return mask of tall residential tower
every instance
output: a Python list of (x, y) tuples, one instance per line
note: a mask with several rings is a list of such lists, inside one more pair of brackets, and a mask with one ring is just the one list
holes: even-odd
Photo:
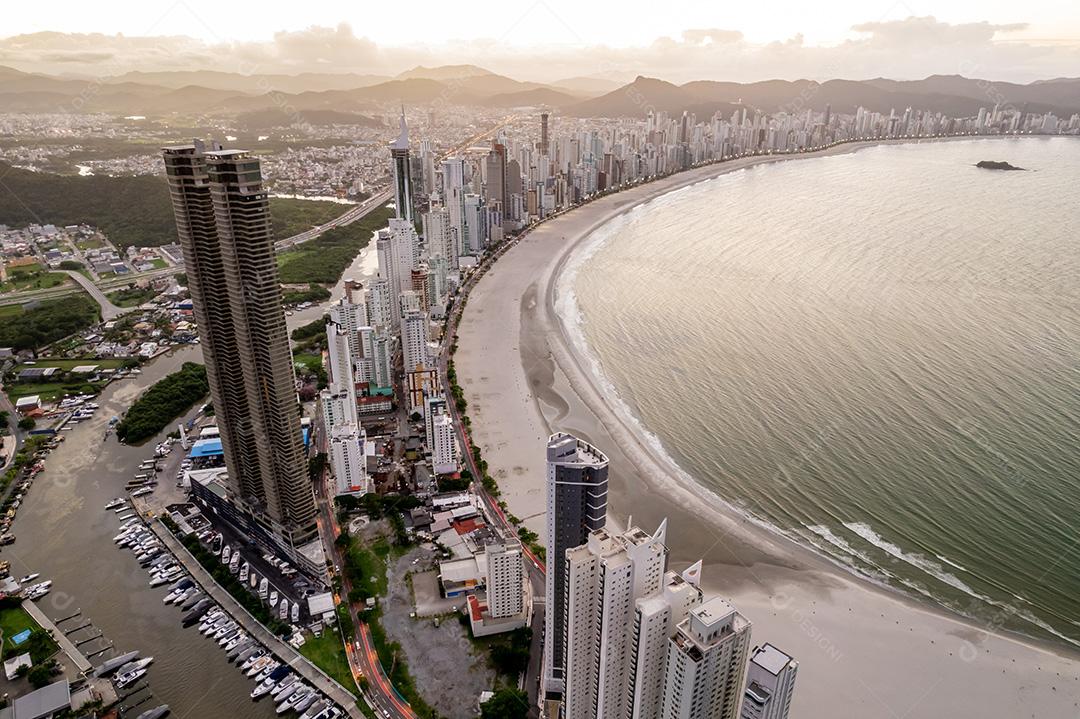
[(567, 550), (586, 544), (590, 532), (603, 528), (606, 520), (608, 479), (608, 458), (591, 445), (569, 434), (558, 433), (550, 436), (547, 447), (547, 538), (549, 569), (546, 574), (546, 615), (548, 619), (545, 634), (544, 669), (545, 691), (550, 698), (560, 696), (563, 688), (565, 663), (565, 567)]
[(283, 309), (266, 191), (263, 187), (259, 160), (245, 150), (223, 150), (214, 144), (209, 152), (200, 140), (190, 145), (163, 148), (166, 172), (211, 391), (225, 454), (229, 488), (240, 505), (251, 512), (286, 548), (306, 543), (317, 536), (316, 508), (304, 451), (288, 335)]

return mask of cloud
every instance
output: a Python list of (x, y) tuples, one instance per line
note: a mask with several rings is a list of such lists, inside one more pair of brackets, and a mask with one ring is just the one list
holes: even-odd
[(993, 24), (986, 22), (951, 24), (938, 21), (934, 16), (916, 17), (912, 16), (902, 20), (879, 22), (869, 22), (855, 25), (851, 28), (856, 32), (870, 35), (868, 42), (871, 46), (904, 48), (909, 47), (938, 47), (954, 45), (985, 45), (991, 43), (998, 34), (1021, 31), (1029, 26), (1025, 23), (1003, 24)]
[(685, 42), (697, 44), (718, 43), (733, 43), (741, 41), (744, 37), (742, 31), (711, 28), (709, 29), (690, 29), (683, 31), (682, 37)]
[(473, 64), (522, 80), (546, 81), (588, 75), (624, 82), (642, 74), (678, 82), (699, 79), (750, 81), (769, 79), (814, 79), (886, 77), (902, 79), (957, 73), (992, 79), (1025, 82), (1043, 78), (1074, 75), (1080, 64), (1080, 43), (1039, 44), (1028, 41), (1002, 41), (1003, 35), (1025, 29), (1027, 25), (980, 22), (949, 24), (930, 16), (855, 24), (852, 38), (832, 46), (808, 45), (802, 35), (763, 44), (750, 43), (737, 29), (690, 28), (675, 37), (664, 36), (640, 47), (617, 48), (588, 42), (521, 45), (502, 39), (450, 40), (439, 44), (381, 45), (344, 23), (331, 27), (313, 26), (301, 30), (276, 32), (268, 41), (208, 43), (181, 36), (131, 37), (121, 35), (42, 33), (0, 38), (0, 63), (31, 71), (117, 75), (132, 70), (188, 70), (209, 69), (246, 73), (346, 72), (393, 75), (417, 65)]

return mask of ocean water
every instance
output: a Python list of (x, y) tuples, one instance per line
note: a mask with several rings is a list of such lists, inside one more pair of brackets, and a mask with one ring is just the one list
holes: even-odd
[[(1080, 647), (1080, 201), (1080, 138), (1024, 138), (881, 146), (845, 155), (760, 166), (697, 184), (650, 202), (602, 227), (586, 243), (567, 279), (574, 331), (619, 399), (683, 470), (728, 503), (821, 552), (852, 571), (991, 625)], [(1028, 172), (988, 171), (973, 167), (981, 159), (1006, 160)]]

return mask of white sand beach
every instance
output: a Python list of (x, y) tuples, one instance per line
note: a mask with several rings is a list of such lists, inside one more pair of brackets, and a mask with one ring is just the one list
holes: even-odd
[[(512, 512), (543, 537), (545, 524), (545, 440), (552, 431), (570, 431), (598, 445), (611, 459), (610, 521), (622, 527), (632, 514), (634, 523), (650, 531), (666, 516), (672, 568), (680, 569), (703, 557), (705, 591), (728, 597), (753, 624), (753, 644), (771, 642), (794, 656), (800, 663), (792, 716), (801, 719), (848, 717), (895, 719), (952, 717), (1053, 718), (1080, 717), (1080, 654), (997, 632), (993, 618), (982, 625), (930, 607), (852, 576), (817, 555), (750, 521), (690, 480), (653, 448), (638, 428), (615, 412), (610, 398), (598, 389), (588, 366), (573, 352), (556, 307), (557, 278), (577, 246), (597, 227), (621, 212), (685, 185), (770, 161), (814, 162), (825, 156), (855, 151), (871, 143), (842, 145), (809, 156), (748, 158), (697, 169), (599, 199), (541, 225), (498, 260), (471, 292), (460, 327), (455, 366), (469, 405), (474, 441), (482, 450)], [(1046, 563), (1077, 561), (1075, 557), (1049, 558)]]

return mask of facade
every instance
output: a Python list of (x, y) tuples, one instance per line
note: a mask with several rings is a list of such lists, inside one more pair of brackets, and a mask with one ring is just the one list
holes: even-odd
[(357, 424), (357, 404), (355, 396), (348, 393), (335, 393), (329, 389), (320, 390), (319, 398), (323, 416), (324, 429), (329, 432), (336, 427), (344, 425), (349, 426)]
[(414, 222), (410, 159), (410, 150), (407, 123), (402, 109), (399, 126), (399, 137), (390, 143), (390, 147), (393, 164), (396, 218), (407, 220), (410, 224)]
[(741, 710), (740, 719), (788, 719), (798, 665), (796, 661), (788, 655), (767, 642), (764, 646), (754, 648), (750, 658), (747, 674), (747, 682)]
[(406, 372), (427, 368), (430, 364), (428, 341), (428, 319), (425, 313), (418, 311), (409, 311), (402, 317), (402, 345), (403, 365)]
[(524, 608), (524, 568), (521, 548), (519, 544), (508, 545), (500, 543), (489, 543), (485, 548), (487, 571), (486, 589), (488, 612), (492, 618), (499, 619), (520, 615)]
[(736, 719), (740, 708), (751, 630), (751, 624), (727, 602), (720, 598), (713, 598), (690, 610), (688, 617), (680, 623), (669, 643), (665, 680), (663, 714), (664, 719)]
[(654, 596), (637, 600), (633, 629), (633, 644), (628, 694), (631, 704), (630, 719), (660, 719), (662, 715), (666, 663), (669, 641), (679, 623), (685, 619), (691, 609), (701, 603), (703, 595), (693, 572), (666, 572), (662, 590)]
[(659, 593), (663, 579), (667, 552), (663, 543), (666, 531), (666, 521), (652, 536), (634, 526), (622, 534), (613, 534), (602, 528), (591, 533), (586, 544), (566, 551), (565, 564), (565, 609), (564, 640), (565, 673), (562, 716), (566, 719), (625, 719), (629, 712), (633, 635), (630, 629), (633, 624), (637, 600)]
[(439, 414), (431, 420), (432, 432), (430, 440), (431, 444), (432, 468), (435, 474), (451, 474), (459, 471), (458, 450), (453, 421), (449, 414)]
[(330, 461), (335, 480), (336, 491), (338, 495), (348, 494), (361, 495), (371, 491), (371, 481), (367, 471), (367, 443), (365, 431), (355, 425), (340, 425), (330, 430)]
[(317, 538), (316, 507), (300, 433), (300, 412), (296, 401), (291, 352), (282, 304), (267, 197), (263, 188), (259, 160), (246, 151), (210, 149), (199, 143), (163, 149), (166, 172), (210, 385), (211, 395), (221, 430), (230, 490), (237, 500), (268, 525), (285, 546), (295, 547)]
[(608, 461), (605, 455), (593, 446), (569, 434), (557, 433), (549, 438), (547, 449), (547, 534), (550, 568), (546, 575), (546, 606), (547, 622), (544, 657), (544, 691), (551, 698), (561, 695), (564, 677), (565, 622), (565, 564), (567, 551), (586, 543), (591, 532), (603, 528), (606, 522), (607, 500)]

